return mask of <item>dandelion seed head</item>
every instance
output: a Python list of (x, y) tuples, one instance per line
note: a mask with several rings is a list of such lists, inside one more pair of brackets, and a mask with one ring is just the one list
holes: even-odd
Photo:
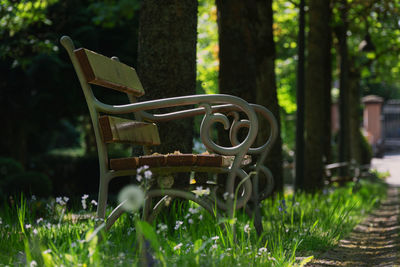
[(122, 208), (127, 211), (134, 212), (136, 211), (143, 205), (145, 196), (143, 191), (137, 186), (133, 185), (128, 185), (121, 190), (118, 196), (118, 202), (122, 204)]

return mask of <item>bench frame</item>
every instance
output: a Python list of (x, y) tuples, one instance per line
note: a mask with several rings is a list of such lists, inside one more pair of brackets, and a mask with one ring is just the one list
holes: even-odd
[[(234, 216), (234, 208), (239, 209), (244, 207), (250, 199), (254, 204), (252, 209), (246, 206), (248, 213), (255, 217), (255, 224), (258, 234), (262, 231), (261, 217), (259, 207), (259, 202), (270, 194), (274, 186), (272, 174), (267, 167), (263, 165), (267, 155), (278, 135), (278, 129), (276, 119), (268, 109), (260, 105), (250, 104), (238, 97), (224, 94), (206, 95), (192, 95), (140, 102), (136, 102), (136, 97), (141, 95), (140, 92), (125, 91), (131, 103), (124, 105), (111, 105), (101, 102), (94, 96), (90, 83), (116, 89), (98, 81), (89, 81), (76, 55), (76, 50), (72, 41), (69, 37), (63, 36), (60, 41), (67, 51), (72, 62), (84, 93), (93, 125), (97, 144), (100, 172), (100, 181), (97, 212), (97, 216), (102, 219), (106, 219), (106, 210), (109, 182), (116, 177), (136, 175), (136, 169), (115, 171), (110, 169), (106, 143), (102, 139), (99, 122), (100, 114), (124, 114), (133, 113), (137, 121), (162, 122), (195, 116), (202, 115), (203, 119), (200, 128), (200, 138), (208, 151), (222, 155), (234, 156), (233, 163), (228, 167), (178, 167), (174, 168), (164, 167), (150, 169), (154, 172), (181, 172), (196, 171), (216, 173), (226, 173), (227, 177), (224, 190), (231, 196), (226, 200), (220, 198), (216, 194), (212, 194), (208, 197), (197, 197), (189, 188), (185, 190), (172, 188), (152, 188), (145, 192), (146, 196), (143, 214), (145, 220), (151, 221), (159, 211), (165, 201), (166, 196), (182, 198), (194, 201), (214, 215), (216, 214), (215, 206), (227, 212), (229, 216)], [(229, 135), (232, 147), (224, 147), (217, 144), (210, 138), (210, 130), (216, 122), (223, 123), (225, 130), (230, 130)], [(268, 139), (261, 147), (252, 148), (258, 132), (258, 122), (257, 113), (268, 121), (271, 131)], [(249, 179), (248, 174), (241, 165), (243, 160), (247, 154), (252, 155), (258, 155), (256, 164), (248, 168), (256, 173)], [(186, 109), (182, 111), (158, 114), (149, 113), (150, 110), (189, 105), (198, 105), (198, 107)], [(110, 228), (113, 224), (124, 211), (120, 205), (111, 212), (106, 221), (106, 229)], [(243, 181), (241, 193), (236, 202), (233, 198), (238, 180)], [(240, 142), (237, 137), (240, 128), (248, 128), (247, 138)], [(261, 178), (266, 179), (266, 187), (260, 192), (258, 185)], [(152, 208), (151, 199), (161, 197), (161, 201)], [(240, 119), (239, 112), (244, 113), (248, 119)], [(144, 154), (150, 154), (148, 147), (144, 145)], [(227, 116), (234, 116), (233, 123), (228, 120)], [(114, 56), (112, 59), (119, 62)]]

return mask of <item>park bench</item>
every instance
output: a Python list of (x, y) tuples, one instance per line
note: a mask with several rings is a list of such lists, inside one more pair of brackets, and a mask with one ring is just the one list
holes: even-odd
[[(325, 169), (326, 181), (327, 184), (337, 183), (340, 184), (344, 184), (351, 181), (358, 182), (361, 178), (367, 174), (370, 168), (369, 164), (362, 165), (358, 164), (357, 163), (357, 162), (353, 160), (349, 162), (338, 162), (325, 165)], [(339, 175), (334, 175), (333, 176), (334, 172), (339, 172), (340, 167), (341, 168), (348, 168), (348, 173), (347, 175), (343, 177)]]
[[(168, 198), (181, 198), (193, 201), (214, 215), (220, 210), (225, 211), (232, 217), (235, 209), (245, 208), (255, 219), (256, 228), (261, 231), (261, 219), (258, 203), (269, 195), (273, 187), (273, 178), (268, 168), (263, 165), (265, 158), (278, 134), (277, 123), (272, 113), (263, 106), (248, 103), (239, 97), (223, 94), (182, 96), (156, 100), (137, 102), (137, 98), (145, 93), (135, 69), (123, 64), (115, 57), (110, 58), (83, 48), (76, 49), (70, 37), (63, 36), (60, 41), (67, 51), (80, 82), (87, 104), (92, 122), (97, 145), (100, 173), (100, 180), (97, 213), (98, 217), (106, 220), (106, 229), (110, 227), (124, 211), (119, 205), (106, 219), (106, 209), (108, 193), (108, 186), (111, 180), (117, 177), (137, 175), (137, 169), (147, 164), (154, 175), (150, 188), (146, 188), (143, 215), (145, 220), (151, 221), (166, 204)], [(200, 137), (209, 154), (187, 154), (175, 153), (162, 155), (151, 153), (150, 147), (159, 145), (161, 141), (158, 134), (157, 122), (165, 122), (199, 115), (203, 117), (200, 129)], [(109, 159), (108, 144), (116, 142), (143, 145), (144, 154), (125, 158)], [(92, 85), (108, 88), (127, 94), (129, 102), (124, 105), (114, 105), (101, 102), (94, 94)], [(210, 138), (210, 130), (216, 122), (223, 123), (225, 130), (229, 130), (230, 147), (219, 146)], [(268, 140), (259, 147), (252, 147), (258, 131), (258, 115), (269, 122), (271, 131)], [(174, 174), (183, 172), (210, 173), (212, 177), (200, 179), (194, 184), (177, 185)], [(189, 106), (184, 110), (165, 113), (151, 113), (147, 111), (159, 112), (160, 108)], [(201, 186), (210, 188), (211, 194), (200, 197), (193, 192)], [(238, 141), (238, 131), (243, 128), (248, 129), (244, 140)], [(214, 180), (222, 174), (226, 174), (222, 188), (218, 188), (219, 183)], [(132, 114), (135, 120), (120, 116), (125, 114)], [(235, 202), (233, 198), (237, 188), (239, 193)], [(255, 164), (249, 164), (252, 157), (257, 159)], [(255, 204), (248, 205), (249, 200)], [(228, 116), (234, 118), (229, 121)], [(246, 115), (246, 119), (240, 118)]]

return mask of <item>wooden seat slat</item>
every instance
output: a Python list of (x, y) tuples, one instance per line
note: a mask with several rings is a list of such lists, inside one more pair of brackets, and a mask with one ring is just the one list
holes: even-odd
[[(214, 154), (165, 154), (167, 155), (159, 154), (151, 155), (144, 156), (123, 158), (113, 159), (110, 160), (110, 169), (115, 170), (126, 170), (135, 169), (142, 166), (146, 165), (151, 168), (156, 167), (185, 167), (189, 166), (208, 167), (229, 167), (232, 163), (233, 157), (229, 156), (225, 156)], [(243, 160), (242, 165), (250, 164), (251, 160), (250, 156), (246, 155), (245, 159)]]

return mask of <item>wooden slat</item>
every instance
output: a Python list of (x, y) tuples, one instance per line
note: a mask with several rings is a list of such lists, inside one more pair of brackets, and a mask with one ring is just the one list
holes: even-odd
[[(186, 167), (190, 166), (197, 167), (228, 167), (232, 164), (233, 158), (232, 156), (224, 156), (213, 154), (206, 155), (186, 154), (169, 154), (167, 155), (158, 154), (154, 155), (150, 155), (137, 157), (110, 159), (110, 169), (115, 170), (124, 170), (135, 169), (141, 166), (147, 165), (152, 168), (167, 167)], [(247, 161), (250, 159), (247, 157)]]
[(160, 140), (157, 127), (155, 123), (149, 123), (134, 121), (127, 119), (117, 117), (109, 116), (101, 116), (99, 119), (100, 128), (102, 133), (103, 141), (106, 143), (118, 142), (125, 143), (130, 143), (144, 145), (160, 145)]
[(86, 79), (88, 83), (99, 85), (105, 87), (132, 94), (137, 97), (144, 95), (144, 91), (135, 69), (125, 64), (83, 48), (80, 48), (74, 51)]

